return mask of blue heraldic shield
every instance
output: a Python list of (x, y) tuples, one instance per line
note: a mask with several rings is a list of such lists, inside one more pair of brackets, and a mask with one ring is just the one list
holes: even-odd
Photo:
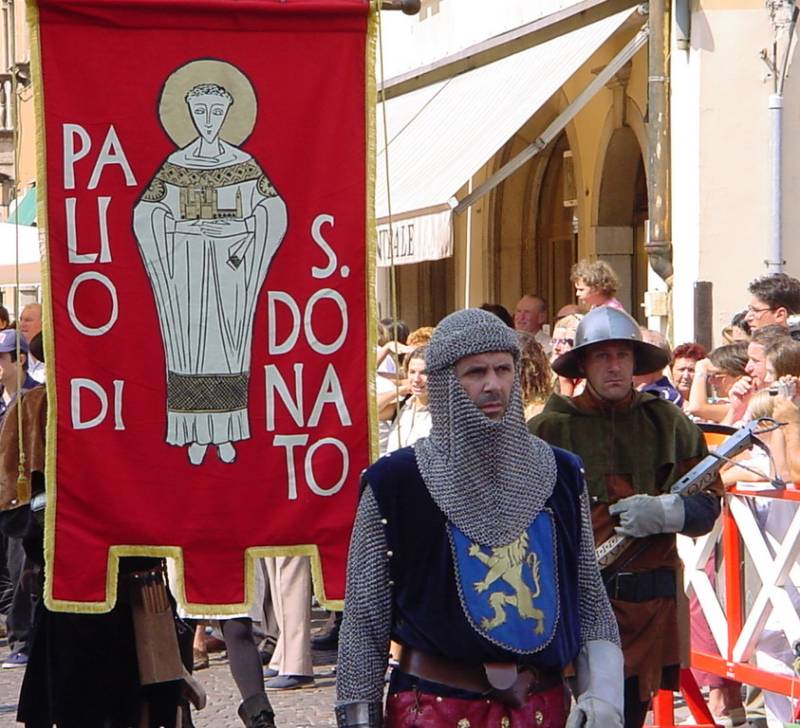
[(559, 618), (559, 601), (556, 555), (556, 539), (552, 513), (544, 509), (523, 533), (513, 542), (503, 546), (487, 547), (473, 542), (452, 523), (448, 523), (459, 594), (465, 612), (473, 628), (486, 639), (500, 647), (519, 653), (537, 652), (550, 643), (553, 638)]

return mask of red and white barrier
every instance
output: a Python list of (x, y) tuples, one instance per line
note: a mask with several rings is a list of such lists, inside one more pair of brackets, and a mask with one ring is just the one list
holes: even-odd
[[(684, 577), (687, 593), (694, 592), (704, 613), (719, 651), (717, 655), (691, 650), (691, 666), (701, 670), (787, 696), (800, 697), (800, 678), (759, 669), (751, 661), (768, 618), (774, 610), (780, 613), (779, 623), (789, 645), (800, 643), (800, 617), (785, 587), (791, 582), (800, 589), (800, 507), (796, 507), (780, 540), (765, 531), (757, 521), (752, 504), (754, 498), (765, 498), (800, 503), (800, 491), (792, 489), (777, 490), (764, 483), (733, 486), (726, 489), (721, 517), (710, 534), (696, 539), (678, 537), (678, 547), (684, 566)], [(681, 670), (681, 690), (698, 728), (712, 728), (715, 724), (689, 670)], [(722, 546), (724, 577), (724, 603), (720, 600), (704, 568), (718, 540)], [(674, 728), (673, 694), (662, 690), (654, 701), (654, 725), (660, 728)], [(746, 551), (749, 555), (762, 585), (748, 611), (745, 607), (742, 567)]]

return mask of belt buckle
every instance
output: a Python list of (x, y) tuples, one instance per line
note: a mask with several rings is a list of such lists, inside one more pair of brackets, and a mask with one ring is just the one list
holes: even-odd
[(618, 572), (612, 577), (613, 581), (613, 598), (618, 600), (619, 598), (620, 577), (625, 577), (633, 575), (634, 572)]
[(515, 684), (518, 676), (518, 668), (516, 664), (512, 663), (483, 663), (484, 670), (489, 683), (495, 690), (507, 690)]

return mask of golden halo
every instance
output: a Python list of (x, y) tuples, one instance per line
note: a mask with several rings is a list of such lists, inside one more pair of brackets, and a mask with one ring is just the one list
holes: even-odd
[(257, 99), (251, 82), (241, 71), (230, 63), (213, 59), (199, 59), (187, 63), (176, 70), (165, 81), (159, 101), (159, 118), (166, 133), (178, 147), (183, 148), (199, 136), (190, 116), (185, 98), (188, 91), (199, 84), (216, 84), (226, 89), (234, 99), (220, 131), (220, 138), (236, 147), (248, 138), (254, 128), (257, 112)]

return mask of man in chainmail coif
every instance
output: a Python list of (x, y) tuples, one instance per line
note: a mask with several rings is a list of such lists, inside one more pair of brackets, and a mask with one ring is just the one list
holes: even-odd
[[(336, 716), (341, 728), (481, 727), (622, 728), (622, 659), (617, 628), (597, 567), (589, 513), (589, 502), (579, 459), (530, 435), (525, 427), (517, 367), (518, 336), (493, 315), (475, 308), (448, 315), (436, 328), (426, 356), (432, 434), (377, 461), (366, 472), (349, 555), (345, 609), (339, 644)], [(400, 666), (392, 671), (385, 711), (382, 704), (389, 638), (403, 645)], [(577, 701), (568, 716), (564, 677)]]

